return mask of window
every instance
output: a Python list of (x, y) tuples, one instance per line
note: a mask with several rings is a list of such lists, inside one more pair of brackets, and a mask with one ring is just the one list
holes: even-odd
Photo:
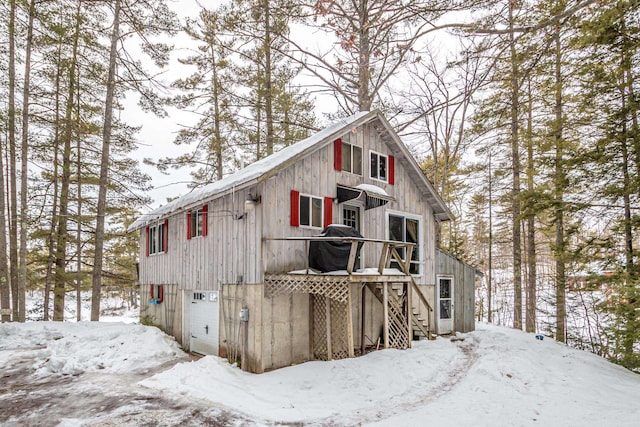
[(307, 226), (311, 227), (322, 228), (323, 224), (323, 200), (322, 198), (304, 195), (300, 195), (300, 206), (299, 210), (300, 226)]
[(383, 181), (388, 181), (388, 169), (387, 167), (388, 163), (388, 156), (384, 155), (374, 152), (370, 152), (370, 176), (371, 178)]
[(207, 235), (207, 227), (208, 205), (204, 205), (200, 208), (196, 209), (187, 212), (187, 239), (190, 239), (194, 237), (205, 236)]
[(362, 175), (362, 147), (357, 146), (342, 142), (342, 170), (348, 172), (359, 175)]
[(150, 287), (149, 292), (150, 290), (149, 297), (149, 303), (154, 304), (159, 304), (163, 302), (163, 285), (157, 285), (151, 284)]
[(304, 226), (306, 227), (321, 228), (326, 227), (332, 223), (333, 197), (323, 197), (325, 198), (302, 194), (299, 191), (291, 190), (290, 217), (290, 225), (296, 227)]
[[(421, 243), (420, 240), (420, 219), (416, 217), (410, 217), (398, 214), (394, 214), (388, 213), (388, 236), (389, 240), (412, 243), (416, 244), (411, 255), (410, 267), (409, 269), (411, 274), (419, 274), (421, 257), (420, 248)], [(399, 251), (400, 256), (405, 260), (406, 252), (404, 248)], [(392, 267), (399, 268), (398, 263), (392, 263)]]
[(147, 255), (151, 255), (160, 253), (164, 253), (167, 251), (168, 225), (168, 220), (165, 221), (156, 225), (148, 226), (146, 230), (147, 238)]

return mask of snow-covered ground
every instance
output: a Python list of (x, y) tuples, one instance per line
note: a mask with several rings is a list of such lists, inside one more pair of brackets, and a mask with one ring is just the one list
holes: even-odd
[(174, 341), (155, 328), (123, 323), (36, 323), (0, 325), (0, 371), (4, 377), (0, 389), (0, 425), (120, 426), (125, 425), (271, 425), (295, 423), (306, 425), (359, 425), (412, 426), (435, 425), (466, 426), (640, 426), (640, 376), (589, 353), (573, 349), (550, 340), (536, 340), (533, 335), (501, 327), (479, 324), (475, 332), (449, 339), (414, 342), (412, 350), (380, 350), (359, 358), (327, 362), (310, 362), (258, 375), (246, 373), (216, 357), (207, 357), (194, 361), (181, 352)]

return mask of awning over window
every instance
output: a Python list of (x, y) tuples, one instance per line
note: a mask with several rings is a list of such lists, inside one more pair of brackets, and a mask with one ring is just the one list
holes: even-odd
[(369, 184), (361, 184), (355, 187), (351, 187), (343, 185), (337, 185), (337, 195), (338, 203), (357, 200), (363, 203), (365, 207), (365, 210), (376, 208), (384, 205), (391, 201), (395, 201), (395, 199), (387, 194), (385, 190), (376, 186)]

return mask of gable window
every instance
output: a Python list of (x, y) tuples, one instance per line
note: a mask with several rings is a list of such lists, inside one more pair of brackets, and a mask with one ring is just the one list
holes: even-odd
[(342, 171), (348, 172), (359, 175), (362, 175), (362, 148), (358, 146), (342, 142)]
[(207, 227), (208, 205), (204, 205), (201, 207), (187, 212), (187, 239), (190, 239), (194, 237), (205, 236), (207, 235)]
[[(414, 243), (415, 246), (411, 254), (411, 258), (409, 270), (411, 274), (419, 274), (420, 270), (421, 252), (420, 253), (421, 243), (421, 231), (420, 217), (401, 215), (403, 214), (388, 213), (388, 239), (400, 242)], [(406, 260), (406, 249), (402, 248), (399, 253), (403, 260)], [(392, 267), (399, 268), (398, 264), (394, 262), (391, 265)]]
[(163, 253), (167, 252), (168, 238), (168, 220), (164, 220), (164, 222), (149, 226), (146, 229), (147, 244), (146, 251), (147, 256), (155, 254)]
[(370, 154), (370, 177), (378, 180), (388, 182), (388, 156), (371, 151)]

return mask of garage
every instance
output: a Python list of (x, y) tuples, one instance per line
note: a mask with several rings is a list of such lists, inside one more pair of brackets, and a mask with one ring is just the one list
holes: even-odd
[(207, 355), (218, 355), (219, 335), (219, 303), (217, 291), (190, 291), (190, 298), (188, 299), (190, 318), (190, 351), (196, 353)]

